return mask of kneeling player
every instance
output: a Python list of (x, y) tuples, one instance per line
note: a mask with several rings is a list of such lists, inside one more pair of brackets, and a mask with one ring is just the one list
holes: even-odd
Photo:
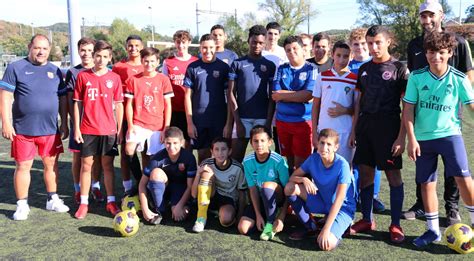
[(422, 235), (413, 241), (416, 246), (423, 247), (435, 241), (440, 241), (441, 237), (439, 226), (438, 203), (436, 187), (437, 181), (437, 175), (438, 155), (441, 155), (444, 164), (447, 177), (454, 176), (462, 198), (470, 214), (471, 222), (474, 226), (474, 187), (469, 168), (468, 160), (461, 132), (461, 121), (458, 116), (460, 106), (457, 105), (461, 102), (469, 106), (470, 110), (474, 110), (474, 92), (467, 76), (454, 68), (448, 65), (448, 61), (453, 55), (453, 50), (457, 45), (454, 35), (447, 33), (435, 33), (426, 36), (423, 45), (429, 66), (415, 71), (410, 76), (405, 97), (403, 99), (405, 105), (403, 117), (408, 137), (408, 154), (411, 160), (416, 161), (416, 182), (421, 185), (422, 194), (428, 230)]
[[(283, 223), (286, 215), (287, 203), (285, 199), (283, 189), (289, 180), (288, 165), (282, 156), (270, 150), (272, 144), (272, 140), (270, 130), (261, 125), (256, 125), (251, 129), (250, 134), (251, 145), (255, 152), (246, 156), (243, 162), (245, 175), (250, 193), (251, 205), (247, 206), (242, 217), (239, 222), (238, 229), (241, 234), (246, 234), (255, 227), (261, 231), (260, 239), (267, 241), (273, 238), (275, 234), (283, 230)], [(280, 207), (279, 215), (277, 210)]]
[[(351, 224), (355, 214), (356, 204), (356, 196), (354, 179), (347, 161), (341, 156), (335, 153), (339, 147), (339, 136), (337, 132), (331, 129), (324, 129), (319, 132), (317, 147), (317, 153), (313, 153), (292, 175), (289, 182), (285, 188), (285, 193), (288, 197), (288, 201), (291, 205), (293, 210), (305, 227), (306, 231), (302, 235), (309, 233), (316, 233), (316, 225), (311, 217), (311, 213), (327, 215), (326, 222), (317, 239), (317, 243), (322, 250), (329, 251), (336, 248), (343, 234)], [(311, 179), (305, 176), (308, 174), (311, 176)]]
[(198, 233), (203, 231), (207, 220), (207, 212), (208, 208), (214, 209), (219, 211), (219, 220), (221, 225), (225, 227), (231, 226), (237, 220), (241, 217), (245, 206), (245, 190), (247, 187), (242, 165), (230, 157), (232, 152), (230, 139), (220, 137), (213, 140), (211, 147), (212, 158), (204, 160), (196, 175), (192, 189), (192, 197), (197, 198), (198, 208), (197, 219), (193, 227), (193, 231)]
[[(196, 160), (193, 154), (189, 151), (182, 148), (185, 141), (182, 131), (176, 127), (170, 127), (164, 131), (164, 141), (165, 149), (161, 150), (151, 158), (150, 164), (144, 170), (144, 174), (141, 179), (139, 185), (139, 197), (144, 219), (153, 224), (159, 224), (162, 219), (161, 214), (166, 211), (166, 207), (170, 202), (173, 221), (184, 221), (189, 211), (188, 202), (191, 197), (191, 189), (196, 171)], [(155, 211), (151, 211), (148, 202), (151, 197), (150, 206)]]

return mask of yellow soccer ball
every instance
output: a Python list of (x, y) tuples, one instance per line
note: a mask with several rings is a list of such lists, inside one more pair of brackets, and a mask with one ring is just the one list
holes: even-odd
[(114, 230), (121, 234), (124, 237), (129, 237), (134, 235), (138, 232), (139, 226), (140, 221), (138, 215), (137, 217), (136, 212), (130, 210), (126, 210), (119, 213), (115, 216), (113, 222), (113, 226)]
[(461, 254), (465, 254), (469, 253), (474, 252), (474, 248), (471, 245), (471, 241), (473, 234), (471, 227), (467, 225), (461, 223), (457, 223), (448, 227), (445, 231), (444, 238), (449, 248)]
[(138, 195), (134, 196), (127, 196), (123, 198), (121, 207), (123, 211), (126, 210), (131, 210), (137, 212), (141, 210), (141, 207)]

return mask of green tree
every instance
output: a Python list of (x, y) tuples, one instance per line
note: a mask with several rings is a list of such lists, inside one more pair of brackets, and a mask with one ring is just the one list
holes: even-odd
[(4, 53), (9, 54), (14, 54), (18, 56), (26, 56), (28, 53), (28, 46), (27, 48), (30, 39), (28, 38), (31, 36), (10, 35), (1, 41), (0, 40), (0, 44), (3, 48)]
[(125, 41), (128, 36), (132, 34), (139, 35), (144, 38), (146, 33), (140, 31), (132, 24), (126, 19), (115, 18), (112, 23), (110, 27), (110, 33), (107, 37), (108, 42), (113, 46), (114, 59), (117, 61), (127, 57), (127, 54), (125, 46)]
[(465, 11), (466, 17), (467, 15), (465, 22), (466, 23), (474, 23), (474, 4), (470, 5)]
[[(392, 55), (401, 59), (406, 59), (406, 48), (409, 41), (422, 33), (422, 28), (419, 21), (419, 7), (425, 0), (377, 0), (373, 1), (365, 0), (356, 0), (359, 5), (359, 10), (362, 16), (358, 21), (359, 25), (366, 27), (377, 24), (380, 25), (385, 25), (389, 27), (395, 36), (395, 42), (392, 47)], [(446, 14), (451, 14), (451, 9), (446, 0), (440, 1)]]
[(284, 35), (292, 35), (296, 33), (298, 27), (304, 23), (308, 20), (308, 15), (310, 19), (311, 18), (316, 17), (317, 11), (311, 7), (311, 0), (266, 0), (258, 4), (260, 8), (269, 13), (267, 20), (272, 21), (276, 21), (283, 27), (284, 31)]

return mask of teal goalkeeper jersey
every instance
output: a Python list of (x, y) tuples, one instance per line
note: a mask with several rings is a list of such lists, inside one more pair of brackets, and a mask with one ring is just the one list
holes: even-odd
[(245, 177), (247, 181), (248, 187), (258, 186), (259, 190), (264, 182), (275, 182), (279, 184), (283, 187), (288, 183), (289, 177), (288, 166), (285, 160), (282, 156), (277, 153), (272, 151), (267, 159), (263, 162), (259, 162), (255, 154), (255, 153), (250, 154), (245, 157), (243, 162), (244, 168)]
[(439, 77), (430, 72), (428, 65), (427, 67), (412, 72), (409, 78), (405, 95), (403, 101), (416, 106), (414, 125), (414, 129), (417, 140), (431, 140), (461, 134), (461, 120), (458, 113), (460, 108), (459, 103), (467, 104), (474, 103), (474, 93), (470, 82), (466, 75), (450, 66), (447, 71), (443, 76)]

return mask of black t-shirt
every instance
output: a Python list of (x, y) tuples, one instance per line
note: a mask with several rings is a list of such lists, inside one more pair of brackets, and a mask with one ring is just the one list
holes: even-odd
[(306, 61), (313, 64), (318, 68), (318, 72), (323, 72), (328, 70), (332, 68), (333, 63), (333, 59), (329, 57), (327, 61), (326, 62), (322, 64), (318, 64), (313, 57), (306, 60)]
[[(455, 34), (456, 39), (458, 43), (457, 47), (454, 51), (454, 55), (449, 59), (448, 64), (460, 71), (465, 73), (473, 69), (473, 65), (468, 43), (462, 36)], [(424, 34), (411, 40), (408, 45), (407, 50), (407, 66), (410, 71), (417, 70), (429, 65), (423, 48), (423, 44)]]
[(364, 64), (360, 67), (356, 87), (361, 93), (360, 104), (360, 114), (376, 114), (380, 113), (389, 114), (400, 114), (400, 100), (406, 88), (408, 76), (408, 70), (404, 64), (392, 58), (388, 61), (383, 63), (377, 63), (370, 61)]

